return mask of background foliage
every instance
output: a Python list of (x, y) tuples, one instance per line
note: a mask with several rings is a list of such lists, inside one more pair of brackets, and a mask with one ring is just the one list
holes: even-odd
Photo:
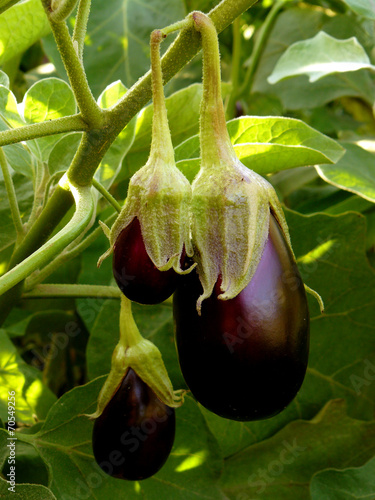
[[(270, 1), (260, 1), (220, 35), (225, 98), (229, 122), (228, 129), (239, 158), (249, 167), (268, 177), (283, 202), (300, 271), (305, 282), (321, 294), (325, 303), (324, 314), (311, 299), (311, 353), (306, 379), (295, 401), (282, 414), (265, 421), (240, 423), (222, 419), (203, 409), (190, 396), (177, 413), (177, 437), (172, 453), (164, 468), (153, 477), (138, 484), (106, 477), (94, 462), (91, 446), (92, 424), (83, 414), (92, 412), (118, 338), (119, 301), (115, 298), (34, 298), (31, 293), (37, 283), (114, 285), (109, 259), (97, 270), (97, 259), (109, 246), (97, 223), (112, 216), (113, 210), (98, 194), (96, 219), (79, 252), (77, 242), (64, 251), (54, 272), (36, 272), (27, 279), (24, 296), (0, 330), (0, 418), (6, 422), (8, 389), (17, 391), (17, 493), (12, 499), (75, 500), (82, 498), (174, 499), (326, 499), (375, 498), (375, 278), (373, 266), (375, 261), (375, 123), (373, 109), (375, 98), (375, 4), (353, 0)], [(39, 0), (27, 0), (0, 14), (0, 131), (74, 114), (77, 107)], [(188, 0), (109, 0), (93, 2), (85, 45), (84, 63), (93, 94), (103, 108), (112, 106), (149, 68), (149, 31), (181, 19), (192, 9), (207, 11), (219, 2)], [(75, 153), (81, 132), (74, 132), (7, 146), (3, 149), (10, 165), (22, 220), (29, 228), (58, 177), (67, 169)], [(201, 68), (199, 55), (166, 86), (168, 115), (179, 168), (192, 180), (199, 168), (198, 118), (201, 93)], [(148, 105), (129, 123), (106, 153), (96, 177), (122, 203), (130, 177), (147, 159), (151, 138), (152, 105)], [(176, 390), (185, 387), (176, 356), (170, 301), (157, 306), (134, 306), (135, 318), (142, 333), (159, 347)], [(4, 182), (0, 174), (0, 272), (5, 270), (16, 239)], [(7, 498), (7, 431), (0, 429), (0, 498)], [(67, 20), (73, 29), (75, 12)]]

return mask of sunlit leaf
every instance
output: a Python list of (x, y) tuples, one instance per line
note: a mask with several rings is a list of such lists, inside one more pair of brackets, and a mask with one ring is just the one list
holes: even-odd
[(375, 202), (375, 172), (374, 168), (375, 154), (368, 151), (354, 144), (348, 143), (342, 143), (346, 150), (345, 155), (334, 165), (320, 165), (316, 167), (318, 173), (323, 179), (333, 185), (354, 193), (370, 201)]
[(22, 53), (27, 49), (41, 37), (46, 35), (50, 30), (49, 24), (41, 2), (38, 0), (26, 0), (15, 5), (5, 12), (0, 15), (0, 64), (3, 64), (17, 55)]
[(344, 40), (338, 40), (321, 31), (312, 39), (295, 43), (288, 48), (279, 60), (268, 80), (271, 84), (276, 83), (282, 79), (303, 74), (308, 75), (311, 82), (316, 81), (323, 77), (333, 73), (343, 73), (367, 69), (375, 70), (375, 66), (372, 65), (365, 51), (355, 38)]
[(46, 416), (48, 410), (57, 398), (42, 384), (40, 372), (23, 361), (18, 354), (16, 349), (8, 337), (4, 330), (0, 330), (0, 415), (2, 419), (6, 421), (8, 416), (8, 391), (15, 391), (15, 396), (16, 400), (15, 404), (16, 410), (15, 414), (17, 422), (34, 423), (36, 417), (42, 419)]

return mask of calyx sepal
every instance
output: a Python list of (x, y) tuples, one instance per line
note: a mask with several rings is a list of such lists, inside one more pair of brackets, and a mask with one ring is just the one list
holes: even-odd
[(149, 386), (160, 400), (167, 405), (174, 408), (183, 405), (185, 390), (174, 391), (159, 350), (152, 342), (142, 337), (134, 320), (131, 311), (131, 302), (126, 297), (122, 297), (120, 321), (120, 340), (113, 352), (111, 363), (111, 370), (99, 394), (96, 411), (92, 414), (88, 416), (92, 419), (98, 418), (102, 413), (118, 389), (127, 373), (130, 368), (134, 370), (139, 377)]
[(197, 308), (200, 312), (202, 301), (210, 296), (217, 281), (221, 278), (221, 293), (218, 299), (227, 300), (235, 297), (245, 288), (254, 275), (261, 258), (268, 237), (270, 213), (272, 212), (280, 226), (289, 245), (290, 239), (287, 224), (275, 190), (267, 180), (247, 168), (234, 156), (231, 162), (226, 161), (220, 165), (202, 168), (192, 186), (193, 192), (191, 208), (192, 218), (192, 235), (195, 260), (203, 291), (197, 302)]

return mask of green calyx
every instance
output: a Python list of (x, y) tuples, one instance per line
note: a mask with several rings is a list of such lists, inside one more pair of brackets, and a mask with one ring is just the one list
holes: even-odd
[(197, 309), (200, 313), (202, 301), (210, 296), (217, 281), (221, 277), (221, 290), (220, 299), (227, 300), (235, 297), (246, 287), (254, 275), (261, 258), (268, 237), (270, 213), (271, 209), (281, 227), (287, 240), (290, 244), (289, 232), (280, 203), (274, 190), (269, 182), (243, 165), (236, 156), (227, 130), (221, 92), (220, 61), (217, 33), (212, 21), (204, 14), (195, 11), (192, 15), (195, 28), (201, 33), (203, 53), (203, 95), (200, 122), (201, 170), (192, 185), (191, 215), (192, 219), (192, 238), (194, 255), (203, 291), (197, 302)]
[(164, 271), (172, 268), (177, 272), (182, 274), (191, 270), (184, 271), (181, 267), (181, 257), (184, 252), (191, 257), (193, 252), (190, 237), (189, 207), (191, 200), (191, 187), (189, 182), (176, 166), (172, 141), (169, 129), (163, 89), (163, 85), (160, 61), (160, 42), (165, 36), (159, 29), (151, 33), (151, 58), (153, 101), (154, 109), (151, 151), (147, 162), (130, 180), (126, 202), (112, 228), (109, 236), (111, 248), (103, 257), (104, 258), (111, 252), (118, 236), (124, 228), (128, 226), (136, 216), (139, 220), (143, 239), (147, 253), (154, 264), (159, 270)]
[(121, 300), (120, 327), (120, 340), (113, 352), (110, 372), (99, 395), (96, 412), (88, 416), (94, 420), (100, 416), (120, 386), (123, 379), (131, 367), (137, 374), (153, 391), (162, 402), (171, 407), (178, 407), (182, 405), (185, 391), (174, 391), (166, 369), (160, 352), (154, 344), (148, 340), (142, 337), (132, 315), (131, 308), (131, 302), (126, 297), (122, 296)]

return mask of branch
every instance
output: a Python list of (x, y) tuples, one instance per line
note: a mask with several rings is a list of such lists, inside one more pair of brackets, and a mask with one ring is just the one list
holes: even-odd
[[(127, 124), (148, 102), (151, 98), (151, 72), (149, 71), (134, 84), (114, 107), (106, 111), (107, 117), (106, 123), (111, 125), (102, 141), (102, 147), (92, 157), (92, 162), (86, 157), (84, 170), (78, 162), (74, 162), (69, 169), (69, 179), (83, 185), (88, 184), (93, 176), (98, 165), (108, 148)], [(175, 75), (197, 54), (201, 47), (201, 38), (195, 29), (189, 28), (182, 30), (177, 38), (164, 55), (162, 59), (162, 70), (164, 83), (166, 83)], [(252, 6), (258, 0), (224, 0), (210, 12), (209, 16), (214, 23), (218, 33), (222, 31), (228, 26), (240, 15)], [(88, 153), (92, 153), (88, 145)]]
[(84, 131), (88, 130), (88, 126), (80, 114), (59, 118), (53, 120), (27, 125), (17, 128), (7, 130), (0, 132), (0, 147), (6, 145), (39, 138), (44, 136), (75, 131)]
[(95, 101), (88, 83), (85, 71), (81, 61), (74, 47), (72, 39), (70, 35), (69, 30), (65, 22), (55, 22), (52, 17), (51, 0), (42, 0), (50, 25), (56, 43), (77, 103), (83, 118), (93, 128), (100, 128), (103, 122), (104, 112)]
[(63, 297), (78, 298), (82, 297), (87, 298), (121, 299), (121, 290), (116, 286), (87, 285), (75, 284), (45, 284), (43, 285), (38, 285), (31, 291), (23, 294), (21, 298), (23, 299), (50, 298), (59, 298)]
[[(52, 259), (58, 254), (69, 244), (80, 235), (83, 230), (91, 220), (94, 209), (94, 204), (90, 187), (79, 188), (69, 185), (70, 189), (74, 197), (76, 204), (76, 210), (72, 218), (67, 225), (52, 238), (35, 252), (0, 278), (0, 290), (3, 294), (22, 281), (36, 269), (44, 265)], [(62, 180), (60, 184), (62, 187)]]

